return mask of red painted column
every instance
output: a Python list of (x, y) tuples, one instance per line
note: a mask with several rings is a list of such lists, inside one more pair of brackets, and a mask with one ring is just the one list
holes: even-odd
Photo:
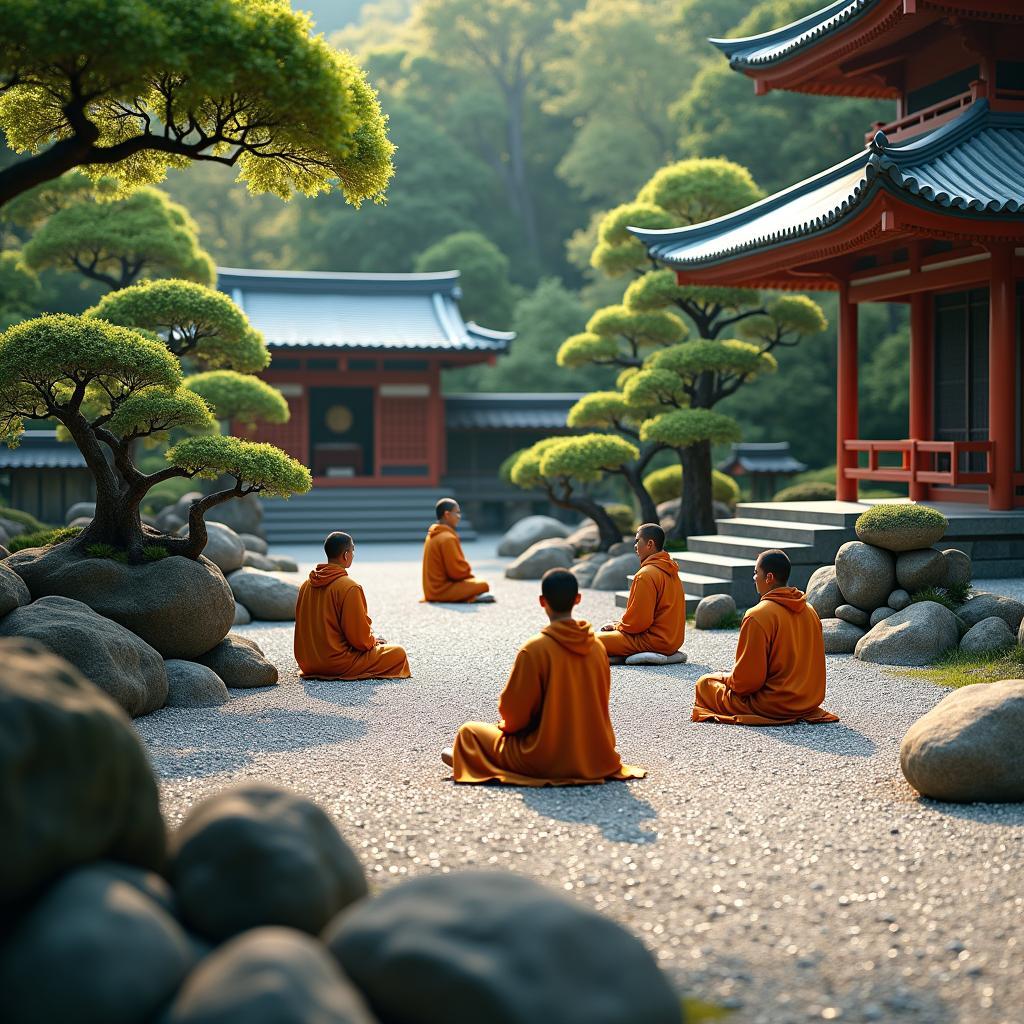
[(858, 429), (858, 310), (856, 303), (850, 301), (847, 281), (840, 282), (837, 333), (837, 417), (836, 432), (837, 454), (836, 458), (837, 470), (836, 498), (841, 501), (856, 501), (858, 496), (858, 481), (846, 479), (843, 474), (844, 468), (857, 466), (857, 454), (845, 451), (844, 441), (857, 439)]
[[(931, 320), (930, 311), (931, 295), (925, 291), (912, 294), (910, 304), (909, 411), (908, 438), (916, 440), (931, 440), (933, 431), (932, 408), (933, 386)], [(925, 500), (929, 494), (927, 485), (911, 481), (909, 485), (909, 497), (915, 501)]]
[(1016, 457), (1015, 416), (1016, 394), (1016, 317), (1012, 246), (999, 246), (991, 250), (991, 273), (989, 327), (989, 437), (995, 446), (991, 461), (995, 479), (989, 490), (989, 507), (993, 510), (1011, 510), (1014, 502), (1014, 474)]

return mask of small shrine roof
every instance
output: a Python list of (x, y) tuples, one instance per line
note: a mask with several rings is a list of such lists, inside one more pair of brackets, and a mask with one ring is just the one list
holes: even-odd
[(19, 446), (11, 450), (5, 446), (0, 446), (0, 469), (64, 469), (85, 468), (86, 464), (83, 456), (75, 444), (58, 440), (55, 430), (25, 430), (21, 436)]
[(880, 131), (867, 149), (824, 171), (756, 203), (715, 220), (674, 229), (628, 229), (646, 245), (652, 257), (674, 268), (689, 268), (727, 261), (743, 254), (778, 247), (801, 238), (830, 231), (849, 218), (882, 190), (914, 203), (963, 218), (1024, 217), (1024, 114), (991, 112), (987, 102), (980, 99), (955, 120), (906, 142), (891, 145)]
[(582, 393), (483, 393), (479, 394), (457, 394), (445, 396), (446, 425), (450, 429), (494, 430), (507, 429), (534, 429), (557, 430), (565, 429), (568, 411), (582, 397)]
[(747, 473), (757, 473), (778, 474), (803, 472), (808, 467), (791, 456), (789, 442), (766, 442), (758, 443), (733, 443), (731, 455), (719, 464), (718, 469), (725, 472), (738, 465)]
[(451, 352), (504, 353), (515, 335), (511, 332), (492, 330), (463, 319), (457, 300), (461, 297), (458, 270), (430, 273), (386, 274), (274, 271), (218, 268), (218, 286), (244, 310), (252, 324), (264, 334), (270, 348), (328, 348)]

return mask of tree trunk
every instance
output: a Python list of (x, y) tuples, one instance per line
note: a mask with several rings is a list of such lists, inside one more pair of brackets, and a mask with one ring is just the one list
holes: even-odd
[(702, 441), (680, 451), (680, 458), (684, 483), (679, 515), (671, 536), (675, 539), (686, 539), (691, 536), (713, 534), (717, 532), (713, 509), (710, 442)]
[(233, 488), (212, 493), (192, 503), (189, 508), (188, 537), (168, 538), (163, 544), (171, 555), (178, 555), (197, 560), (205, 548), (208, 541), (208, 533), (204, 517), (207, 511), (233, 498), (243, 496), (244, 492), (236, 485)]
[(552, 503), (560, 507), (579, 512), (592, 519), (598, 527), (599, 533), (599, 550), (606, 551), (614, 544), (618, 543), (623, 539), (622, 534), (603, 506), (591, 499), (575, 495), (560, 497), (549, 491), (548, 495)]
[(520, 77), (504, 89), (507, 110), (506, 139), (509, 155), (509, 170), (508, 177), (513, 207), (521, 218), (523, 230), (529, 253), (536, 261), (540, 260), (540, 249), (535, 210), (527, 178), (527, 168), (523, 127), (526, 84)]
[(640, 509), (641, 523), (660, 523), (656, 505), (642, 482), (642, 468), (638, 466), (624, 466), (620, 472), (637, 499)]

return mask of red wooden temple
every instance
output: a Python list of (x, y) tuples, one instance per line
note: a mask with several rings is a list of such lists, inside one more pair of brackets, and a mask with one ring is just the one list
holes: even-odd
[[(1024, 507), (1024, 356), (1021, 339), (1024, 297), (1024, 2), (1017, 0), (840, 0), (797, 22), (756, 37), (711, 41), (727, 55), (733, 68), (753, 79), (757, 95), (773, 90), (896, 99), (896, 119), (869, 127), (866, 149), (839, 164), (762, 201), (711, 222), (670, 230), (633, 229), (655, 259), (676, 271), (680, 283), (838, 292), (837, 499), (856, 501), (859, 480), (906, 482), (911, 499), (986, 503), (992, 511)], [(863, 440), (858, 437), (858, 307), (870, 301), (908, 303), (911, 329), (908, 436), (900, 440)]]

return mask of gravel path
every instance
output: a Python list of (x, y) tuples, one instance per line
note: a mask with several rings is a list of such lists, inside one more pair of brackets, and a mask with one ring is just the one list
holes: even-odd
[[(1023, 928), (1024, 805), (941, 805), (919, 800), (898, 772), (898, 744), (907, 726), (941, 699), (942, 689), (844, 657), (830, 657), (828, 707), (843, 719), (836, 725), (751, 729), (689, 722), (693, 682), (702, 672), (730, 668), (736, 633), (689, 633), (685, 667), (613, 669), (612, 715), (623, 757), (650, 769), (646, 781), (567, 789), (454, 786), (437, 756), (466, 718), (494, 719), (496, 700), (517, 647), (543, 624), (535, 583), (504, 580), (492, 541), (466, 545), (475, 569), (491, 578), (500, 603), (488, 607), (419, 605), (419, 546), (360, 547), (353, 573), (364, 585), (377, 630), (409, 649), (413, 679), (378, 683), (301, 683), (291, 656), (291, 626), (243, 628), (281, 668), (280, 687), (241, 692), (223, 709), (165, 709), (135, 723), (154, 756), (169, 820), (177, 822), (193, 802), (238, 779), (265, 779), (305, 792), (329, 810), (380, 888), (411, 874), (473, 866), (522, 871), (611, 915), (644, 938), (687, 995), (731, 1007), (735, 1024), (829, 1020), (1019, 1024), (1024, 1018)], [(614, 617), (613, 595), (586, 591), (580, 614), (597, 625)], [(315, 548), (288, 551), (307, 565), (318, 558)]]

